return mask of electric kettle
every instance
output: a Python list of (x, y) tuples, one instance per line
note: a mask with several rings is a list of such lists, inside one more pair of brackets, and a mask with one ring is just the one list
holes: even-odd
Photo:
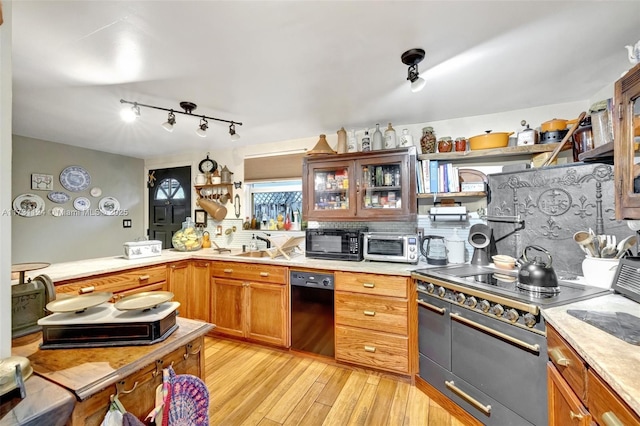
[(447, 250), (444, 237), (435, 235), (426, 235), (421, 238), (420, 243), (421, 254), (426, 258), (428, 264), (437, 265), (447, 265)]

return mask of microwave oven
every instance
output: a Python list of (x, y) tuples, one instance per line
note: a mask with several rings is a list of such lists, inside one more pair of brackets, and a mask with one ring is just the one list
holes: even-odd
[(363, 261), (363, 234), (369, 230), (366, 227), (361, 229), (307, 229), (305, 233), (305, 256), (311, 258), (335, 260)]
[(404, 234), (381, 232), (364, 233), (363, 250), (363, 256), (365, 260), (408, 263), (418, 264), (420, 254), (419, 245), (419, 237), (414, 234)]

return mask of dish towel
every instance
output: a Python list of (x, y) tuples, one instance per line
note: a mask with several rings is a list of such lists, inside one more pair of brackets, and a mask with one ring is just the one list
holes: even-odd
[(166, 398), (164, 402), (162, 421), (162, 426), (209, 426), (208, 412), (209, 404), (209, 393), (204, 381), (195, 376), (186, 374), (176, 375), (172, 367), (163, 370), (163, 378), (168, 384)]

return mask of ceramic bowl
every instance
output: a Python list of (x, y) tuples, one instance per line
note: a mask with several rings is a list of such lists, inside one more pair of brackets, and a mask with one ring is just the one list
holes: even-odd
[(495, 267), (501, 269), (510, 270), (515, 269), (516, 259), (510, 256), (506, 255), (494, 255), (492, 257)]

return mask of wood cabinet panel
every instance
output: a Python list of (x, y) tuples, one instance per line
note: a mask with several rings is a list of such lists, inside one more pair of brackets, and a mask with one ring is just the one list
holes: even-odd
[(93, 277), (84, 279), (63, 281), (56, 283), (56, 293), (77, 295), (92, 292), (111, 292), (115, 294), (125, 291), (128, 291), (136, 288), (153, 284), (166, 282), (167, 278), (167, 271), (165, 265), (133, 269), (118, 273), (97, 275)]
[(341, 272), (335, 271), (335, 290), (366, 294), (370, 295), (387, 296), (402, 298), (407, 298), (408, 278), (405, 277), (373, 274)]
[(244, 337), (244, 330), (245, 316), (244, 312), (245, 288), (243, 281), (212, 277), (212, 321), (216, 326), (215, 332), (237, 337)]
[(211, 289), (209, 269), (209, 262), (203, 261), (185, 261), (171, 264), (168, 268), (169, 272), (169, 290), (174, 293), (174, 300), (180, 302), (180, 315), (187, 318), (210, 322), (210, 309)]
[(588, 370), (588, 386), (587, 404), (590, 412), (593, 418), (598, 424), (607, 426), (626, 425), (640, 425), (640, 416), (636, 415), (626, 404), (621, 398), (616, 395), (606, 383), (592, 371)]
[(252, 282), (248, 284), (247, 303), (248, 314), (247, 319), (246, 332), (247, 338), (273, 344), (280, 346), (286, 346), (288, 317), (287, 313), (288, 299), (286, 286), (282, 286)]
[(547, 327), (547, 342), (549, 357), (559, 373), (574, 391), (581, 401), (586, 404), (586, 396), (587, 388), (586, 384), (587, 376), (587, 369), (586, 365), (581, 358), (553, 328)]
[(336, 360), (344, 361), (405, 374), (409, 373), (408, 340), (406, 336), (397, 335), (336, 325)]
[(408, 301), (386, 297), (346, 293), (337, 291), (335, 294), (335, 316), (338, 324), (404, 335), (408, 335)]
[(582, 403), (576, 396), (573, 391), (555, 367), (550, 361), (547, 365), (548, 391), (549, 426), (565, 426), (570, 425), (583, 426), (587, 426), (591, 424), (591, 416)]
[(216, 261), (211, 264), (211, 273), (213, 276), (225, 278), (251, 281), (266, 282), (284, 285), (288, 284), (288, 268), (274, 265), (248, 263)]

